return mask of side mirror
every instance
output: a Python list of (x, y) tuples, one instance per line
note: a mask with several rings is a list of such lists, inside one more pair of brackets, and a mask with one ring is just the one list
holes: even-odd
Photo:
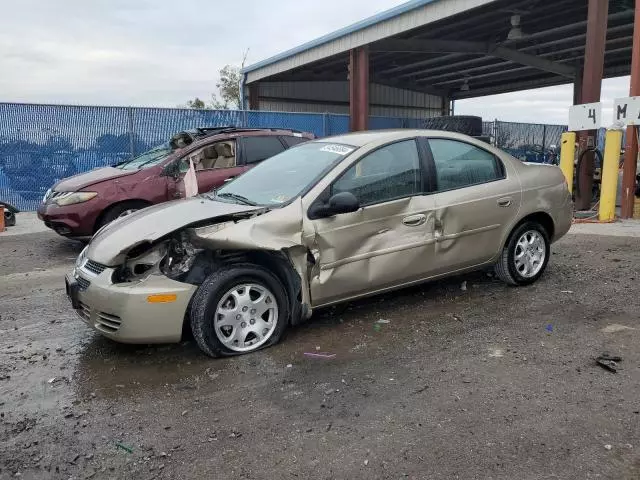
[(353, 193), (347, 191), (335, 194), (329, 198), (328, 203), (320, 203), (313, 206), (310, 212), (310, 218), (314, 219), (330, 217), (339, 214), (351, 213), (357, 211), (360, 207), (359, 201)]
[(175, 178), (179, 177), (179, 162), (175, 161), (174, 161), (165, 166), (162, 173), (165, 176), (173, 177)]

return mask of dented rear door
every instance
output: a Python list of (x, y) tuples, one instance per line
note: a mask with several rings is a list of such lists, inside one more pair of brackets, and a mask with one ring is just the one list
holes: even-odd
[(431, 172), (434, 186), (435, 216), (435, 245), (434, 268), (438, 274), (476, 266), (493, 260), (501, 250), (505, 231), (517, 217), (521, 202), (521, 187), (517, 174), (509, 162), (504, 162), (491, 152), (479, 145), (449, 138), (429, 138)]

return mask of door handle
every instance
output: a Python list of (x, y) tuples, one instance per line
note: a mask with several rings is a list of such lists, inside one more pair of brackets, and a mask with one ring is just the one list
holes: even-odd
[(511, 197), (505, 197), (497, 200), (497, 202), (498, 206), (503, 207), (507, 207), (511, 206), (512, 201)]
[(417, 215), (412, 215), (405, 217), (404, 217), (402, 221), (404, 225), (409, 226), (420, 226), (426, 223), (426, 215), (422, 214), (415, 214)]

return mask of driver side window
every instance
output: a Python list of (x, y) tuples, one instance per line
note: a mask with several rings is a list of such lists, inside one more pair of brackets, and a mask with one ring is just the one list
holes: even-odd
[(191, 153), (180, 160), (179, 169), (182, 174), (188, 172), (190, 160), (193, 160), (194, 167), (196, 171), (212, 169), (231, 168), (236, 166), (236, 158), (235, 141), (228, 140), (207, 145)]
[(369, 205), (384, 202), (417, 194), (421, 189), (421, 177), (419, 156), (416, 141), (412, 139), (391, 144), (381, 148), (367, 155), (346, 171), (334, 183), (331, 188), (331, 195), (347, 191), (353, 193), (358, 199), (361, 206)]

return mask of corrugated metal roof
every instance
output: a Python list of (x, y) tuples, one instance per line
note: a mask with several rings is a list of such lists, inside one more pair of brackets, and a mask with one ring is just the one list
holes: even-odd
[(409, 2), (340, 30), (266, 60), (250, 66), (243, 70), (246, 83), (250, 83), (318, 61), (325, 59), (340, 53), (412, 30), (491, 3), (498, 0), (413, 0)]
[(433, 2), (442, 0), (412, 0), (398, 6), (365, 19), (294, 48), (244, 68), (241, 73), (250, 72), (292, 56), (331, 41), (384, 21), (395, 17)]

